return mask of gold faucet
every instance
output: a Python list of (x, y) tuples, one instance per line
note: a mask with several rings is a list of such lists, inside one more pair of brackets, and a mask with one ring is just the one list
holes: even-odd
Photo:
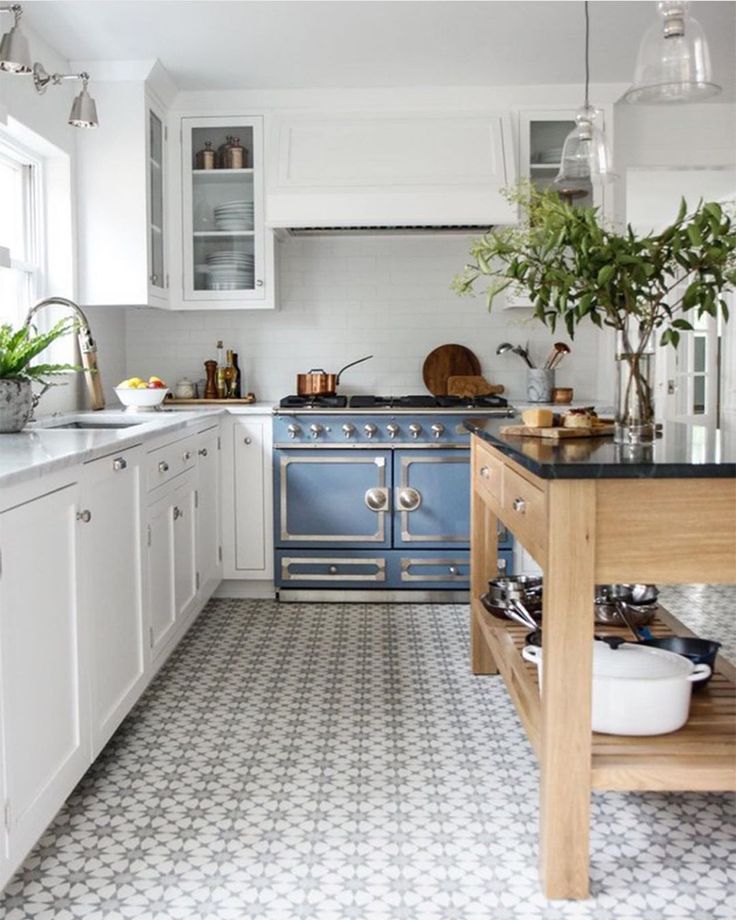
[(77, 336), (81, 354), (84, 373), (92, 410), (100, 410), (105, 408), (105, 403), (97, 360), (97, 347), (91, 333), (89, 322), (79, 305), (69, 299), (58, 296), (52, 296), (38, 302), (30, 308), (25, 320), (25, 325), (30, 326), (32, 318), (43, 308), (52, 305), (59, 305), (67, 308), (73, 312), (78, 320)]

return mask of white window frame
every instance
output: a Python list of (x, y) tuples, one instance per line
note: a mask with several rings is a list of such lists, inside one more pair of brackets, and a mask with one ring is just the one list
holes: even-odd
[(44, 200), (43, 196), (44, 184), (43, 161), (35, 154), (3, 132), (0, 136), (0, 159), (20, 167), (22, 172), (23, 220), (25, 259), (14, 258), (11, 252), (10, 268), (24, 274), (23, 289), (26, 303), (19, 305), (18, 315), (13, 318), (5, 316), (1, 321), (19, 325), (23, 320), (26, 312), (41, 296), (44, 289), (46, 270), (46, 245)]

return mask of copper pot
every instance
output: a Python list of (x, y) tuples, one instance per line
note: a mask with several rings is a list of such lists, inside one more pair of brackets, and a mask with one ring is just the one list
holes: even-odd
[(348, 368), (368, 360), (374, 356), (369, 355), (350, 363), (339, 370), (338, 374), (328, 373), (321, 369), (312, 369), (306, 373), (297, 375), (297, 396), (334, 396), (342, 374)]

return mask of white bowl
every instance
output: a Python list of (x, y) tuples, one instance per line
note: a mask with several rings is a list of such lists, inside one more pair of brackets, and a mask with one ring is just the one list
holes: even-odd
[(134, 412), (139, 411), (154, 410), (160, 406), (169, 392), (169, 388), (153, 388), (139, 389), (131, 388), (115, 387), (115, 392), (120, 402), (127, 407), (126, 411)]

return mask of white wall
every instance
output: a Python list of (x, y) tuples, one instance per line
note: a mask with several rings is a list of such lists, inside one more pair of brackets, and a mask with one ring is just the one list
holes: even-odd
[[(541, 363), (554, 340), (568, 340), (558, 332), (555, 336), (529, 317), (529, 311), (496, 310), (489, 316), (484, 297), (460, 298), (448, 289), (453, 276), (461, 270), (467, 258), (469, 237), (351, 237), (291, 238), (280, 245), (280, 310), (273, 312), (175, 312), (128, 310), (126, 375), (159, 375), (172, 384), (184, 374), (195, 380), (203, 377), (203, 360), (214, 357), (217, 338), (238, 352), (247, 374), (247, 386), (263, 400), (274, 401), (295, 391), (295, 374), (320, 366), (333, 373), (350, 361), (372, 352), (374, 359), (345, 373), (341, 393), (373, 392), (386, 395), (425, 392), (421, 368), (426, 355), (439, 344), (454, 342), (466, 345), (478, 355), (487, 379), (505, 385), (512, 399), (525, 396), (525, 368), (518, 356), (495, 356), (496, 347), (501, 341), (530, 342), (533, 353)], [(598, 333), (592, 326), (581, 330), (573, 345), (573, 357), (559, 370), (558, 384), (574, 386), (577, 398), (610, 400), (610, 394), (595, 393)]]

